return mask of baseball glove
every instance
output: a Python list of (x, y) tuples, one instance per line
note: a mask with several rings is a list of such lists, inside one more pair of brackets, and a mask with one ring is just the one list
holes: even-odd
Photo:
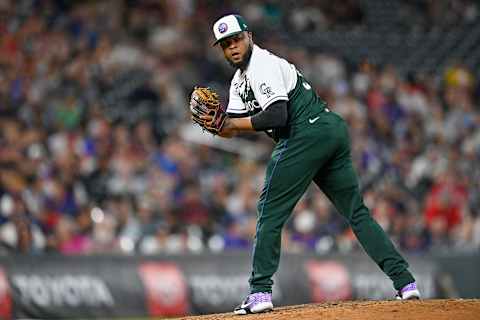
[(227, 117), (227, 114), (224, 108), (221, 104), (217, 93), (208, 87), (195, 87), (191, 95), (190, 104), (190, 109), (193, 121), (204, 129), (217, 136), (221, 131)]

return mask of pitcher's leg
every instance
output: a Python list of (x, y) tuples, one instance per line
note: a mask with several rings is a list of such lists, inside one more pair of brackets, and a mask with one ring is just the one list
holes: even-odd
[(368, 209), (364, 204), (359, 188), (357, 186), (335, 189), (328, 188), (324, 186), (320, 187), (323, 191), (332, 202), (340, 213), (346, 217), (352, 229), (358, 240), (366, 252), (392, 281), (396, 290), (399, 290), (406, 285), (415, 281), (408, 269), (408, 264), (404, 258), (400, 255), (389, 238), (381, 227), (372, 217)]
[(331, 201), (339, 212), (347, 219), (358, 240), (368, 255), (374, 260), (384, 273), (388, 275), (393, 282), (395, 289), (398, 290), (410, 283), (415, 281), (412, 275), (408, 270), (408, 264), (395, 248), (393, 244), (384, 231), (372, 217), (368, 208), (364, 205), (363, 198), (359, 189), (357, 176), (351, 160), (348, 133), (345, 126), (343, 141), (334, 158), (318, 173), (314, 179), (315, 182)]
[(264, 186), (258, 203), (257, 220), (257, 227), (253, 252), (253, 270), (249, 281), (251, 293), (262, 292), (271, 292), (273, 282), (271, 278), (278, 268), (280, 257), (282, 229), (296, 204), (310, 184), (317, 170), (312, 160), (317, 154), (307, 152), (305, 143), (291, 141), (291, 146), (286, 145), (284, 150), (279, 149), (274, 151), (274, 155), (268, 165)]

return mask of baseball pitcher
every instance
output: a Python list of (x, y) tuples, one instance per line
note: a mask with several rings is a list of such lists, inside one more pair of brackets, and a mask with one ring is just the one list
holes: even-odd
[(253, 262), (250, 280), (250, 294), (234, 311), (235, 315), (272, 311), (272, 277), (279, 265), (282, 229), (299, 199), (313, 181), (348, 221), (357, 238), (366, 252), (392, 281), (399, 299), (419, 299), (420, 295), (414, 278), (408, 270), (408, 264), (398, 252), (383, 230), (372, 217), (368, 209), (364, 204), (350, 154), (350, 140), (346, 123), (338, 114), (332, 112), (294, 65), (255, 44), (245, 20), (240, 15), (226, 15), (214, 23), (213, 30), (216, 41), (213, 45), (219, 45), (228, 63), (236, 69), (231, 82), (228, 105), (225, 110), (218, 102), (218, 96), (208, 88), (195, 88), (189, 103), (193, 120), (211, 133), (226, 137), (248, 131), (265, 131), (277, 142), (267, 167), (264, 184), (257, 207), (257, 225), (253, 253)]

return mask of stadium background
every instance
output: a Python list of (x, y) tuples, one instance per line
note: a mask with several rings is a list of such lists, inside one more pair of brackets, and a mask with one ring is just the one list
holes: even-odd
[[(222, 14), (237, 12), (245, 17), (259, 44), (295, 63), (335, 111), (343, 115), (350, 124), (355, 163), (361, 177), (367, 206), (402, 251), (413, 259), (421, 275), (459, 260), (466, 278), (478, 260), (480, 244), (480, 85), (480, 7), (476, 1), (450, 0), (247, 1), (106, 1), (0, 0), (0, 255), (1, 259), (0, 284), (5, 283), (5, 297), (14, 301), (4, 314), (40, 315), (71, 315), (77, 306), (38, 307), (38, 301), (25, 300), (23, 281), (40, 269), (45, 279), (74, 266), (93, 272), (101, 262), (106, 270), (116, 270), (115, 263), (129, 265), (103, 284), (114, 293), (100, 309), (109, 314), (108, 301), (116, 299), (115, 282), (120, 282), (120, 291), (133, 286), (126, 280), (142, 268), (151, 270), (146, 260), (161, 263), (159, 271), (184, 280), (185, 296), (192, 290), (188, 268), (194, 261), (206, 273), (214, 264), (222, 271), (246, 272), (255, 228), (255, 205), (272, 143), (268, 137), (257, 134), (226, 140), (203, 134), (190, 123), (187, 111), (188, 95), (194, 85), (208, 85), (218, 90), (225, 99), (232, 71), (217, 48), (212, 49), (211, 23)], [(354, 275), (359, 273), (351, 265), (360, 261), (365, 274), (377, 271), (365, 258), (350, 229), (321, 193), (312, 187), (298, 204), (283, 234), (285, 264), (298, 269), (298, 262), (339, 262)], [(464, 295), (444, 276), (442, 294), (432, 289), (431, 296), (480, 296), (480, 288), (474, 286)], [(376, 297), (373, 289), (370, 293), (317, 298), (385, 298), (387, 291)], [(189, 305), (182, 313), (217, 311)], [(246, 287), (233, 292), (240, 300)], [(285, 280), (284, 293), (295, 280)], [(291, 278), (289, 269), (279, 272)], [(378, 282), (381, 276), (364, 281)], [(162, 307), (157, 314), (169, 314)], [(141, 287), (138, 277), (132, 282)]]

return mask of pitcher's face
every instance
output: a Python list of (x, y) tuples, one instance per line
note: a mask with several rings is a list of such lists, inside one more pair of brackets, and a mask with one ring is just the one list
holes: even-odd
[(245, 31), (234, 35), (233, 35), (219, 42), (220, 45), (223, 50), (225, 57), (230, 64), (236, 68), (240, 68), (245, 67), (248, 63), (253, 48), (253, 44), (251, 36), (251, 33)]

